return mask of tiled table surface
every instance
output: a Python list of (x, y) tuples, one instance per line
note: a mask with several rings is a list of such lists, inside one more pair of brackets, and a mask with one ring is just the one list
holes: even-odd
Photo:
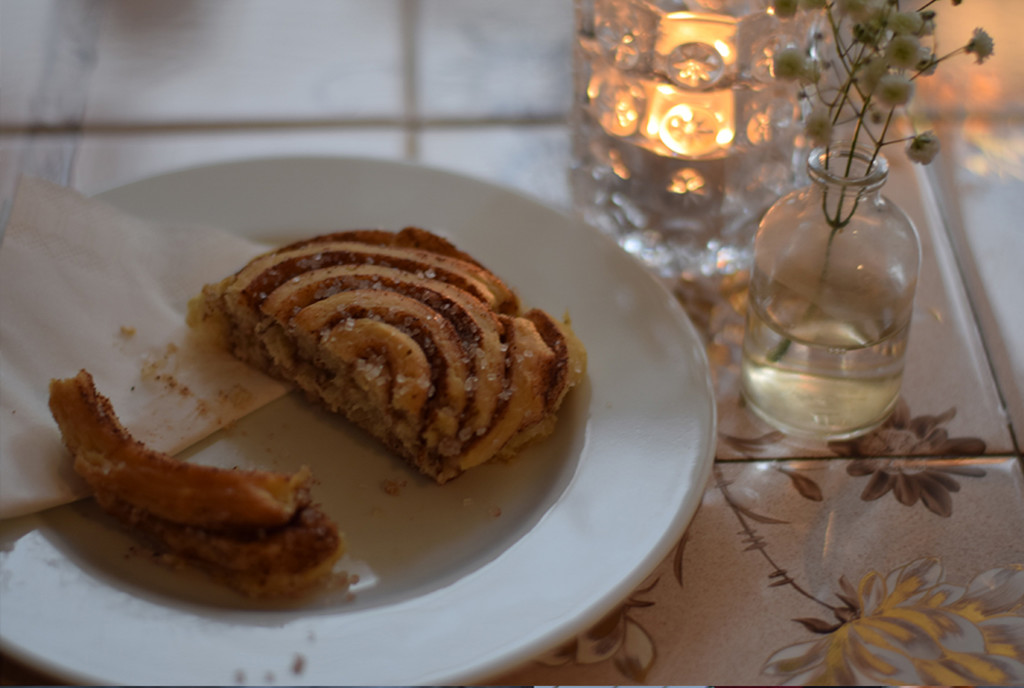
[[(1024, 683), (1024, 478), (1020, 457), (1024, 420), (1024, 324), (1020, 302), (1024, 242), (1024, 50), (1012, 28), (1024, 26), (1024, 4), (1013, 0), (969, 0), (947, 26), (946, 45), (955, 45), (977, 24), (996, 36), (996, 56), (982, 68), (964, 61), (921, 89), (922, 116), (933, 118), (945, 149), (938, 163), (924, 170), (896, 162), (890, 189), (923, 229), (926, 261), (917, 300), (903, 405), (882, 429), (855, 443), (820, 445), (793, 442), (760, 425), (739, 406), (735, 386), (743, 303), (742, 281), (673, 284), (709, 346), (721, 420), (716, 466), (700, 510), (676, 549), (640, 588), (593, 628), (504, 676), (479, 678), (502, 684), (761, 683)], [(297, 154), (359, 156), (412, 161), (492, 180), (570, 212), (567, 178), (571, 7), (570, 0), (374, 0), (128, 2), (124, 0), (0, 0), (0, 199), (10, 199), (18, 173), (40, 175), (90, 193), (172, 169), (231, 159)], [(49, 679), (7, 660), (0, 674), (5, 683), (41, 682)]]

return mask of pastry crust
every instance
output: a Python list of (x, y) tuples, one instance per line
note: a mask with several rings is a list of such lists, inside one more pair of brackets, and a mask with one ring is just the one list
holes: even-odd
[(190, 306), (190, 325), (213, 333), (239, 358), (302, 389), (311, 398), (361, 426), (427, 476), (442, 484), (469, 468), (498, 457), (505, 458), (553, 429), (557, 412), (568, 390), (583, 379), (587, 353), (567, 322), (560, 322), (539, 309), (522, 313), (517, 295), (498, 277), (444, 239), (423, 229), (407, 228), (399, 232), (361, 230), (328, 234), (297, 242), (258, 257), (220, 283), (207, 285)]
[(292, 474), (253, 470), (232, 470), (186, 463), (150, 449), (134, 439), (120, 423), (108, 399), (97, 392), (91, 375), (83, 369), (75, 377), (51, 381), (49, 404), (65, 445), (74, 458), (74, 470), (88, 482), (100, 507), (155, 545), (160, 550), (205, 569), (217, 578), (248, 595), (264, 597), (294, 595), (326, 581), (345, 547), (336, 526), (310, 501), (311, 472), (305, 467)]

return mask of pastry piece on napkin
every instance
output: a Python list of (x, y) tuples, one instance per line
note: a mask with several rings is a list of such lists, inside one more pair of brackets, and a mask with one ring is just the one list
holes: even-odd
[(0, 518), (14, 517), (62, 504), (88, 494), (87, 486), (74, 473), (47, 406), (49, 380), (72, 375), (85, 367), (105, 391), (131, 435), (155, 450), (172, 455), (287, 392), (287, 388), (196, 337), (185, 324), (188, 300), (212, 277), (233, 271), (269, 247), (215, 228), (167, 226), (137, 218), (100, 201), (45, 181), (25, 177), (19, 184), (0, 249)]
[(74, 377), (50, 381), (49, 405), (68, 451), (74, 458), (74, 470), (91, 485), (97, 505), (165, 555), (207, 571), (210, 575), (250, 597), (294, 597), (332, 583), (347, 584), (347, 577), (335, 575), (334, 566), (346, 548), (335, 523), (311, 501), (312, 472), (305, 466), (292, 473), (224, 468), (182, 462), (146, 447), (130, 436), (119, 422), (109, 400), (97, 391), (89, 374), (83, 370)]

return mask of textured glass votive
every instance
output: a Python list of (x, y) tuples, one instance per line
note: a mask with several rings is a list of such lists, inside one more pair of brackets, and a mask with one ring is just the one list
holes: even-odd
[(760, 216), (776, 199), (800, 184), (806, 151), (799, 146), (800, 112), (794, 86), (774, 80), (772, 73), (773, 56), (781, 48), (806, 45), (810, 29), (806, 20), (776, 18), (761, 0), (576, 0), (576, 40), (574, 48), (574, 97), (572, 111), (572, 184), (575, 206), (587, 222), (616, 238), (620, 245), (663, 275), (729, 273), (749, 266), (753, 234)]

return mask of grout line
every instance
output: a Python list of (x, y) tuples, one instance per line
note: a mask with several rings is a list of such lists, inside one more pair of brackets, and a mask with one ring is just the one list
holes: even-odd
[(221, 121), (158, 123), (138, 123), (90, 122), (84, 126), (72, 125), (48, 125), (42, 124), (0, 125), (0, 136), (62, 135), (87, 133), (93, 135), (198, 133), (227, 131), (250, 132), (285, 130), (341, 129), (402, 127), (417, 133), (424, 128), (454, 128), (500, 126), (524, 127), (566, 125), (565, 116), (521, 117), (481, 117), (477, 118), (437, 117), (422, 119), (414, 115), (395, 118), (369, 118), (302, 120), (266, 120), (246, 122)]
[[(434, 117), (422, 118), (417, 115), (414, 103), (410, 114), (397, 117), (372, 117), (333, 119), (226, 121), (186, 121), (151, 123), (135, 122), (126, 123), (94, 121), (81, 125), (73, 124), (19, 123), (0, 124), (0, 136), (66, 135), (86, 133), (96, 135), (197, 133), (233, 130), (240, 132), (252, 132), (282, 130), (407, 127), (418, 133), (425, 128), (455, 128), (500, 126), (541, 127), (567, 125), (567, 118), (563, 113), (534, 116)], [(410, 84), (408, 98), (415, 100), (414, 86)]]
[(759, 457), (752, 456), (736, 457), (725, 457), (715, 456), (714, 463), (721, 466), (734, 464), (738, 465), (745, 464), (765, 463), (772, 464), (784, 464), (793, 462), (808, 463), (854, 462), (864, 459), (887, 459), (905, 462), (936, 463), (970, 462), (975, 463), (984, 461), (993, 462), (999, 462), (1019, 458), (1015, 451), (1005, 452), (974, 454), (934, 454), (906, 455), (900, 456), (893, 453), (860, 456), (828, 455), (797, 455), (790, 457), (769, 456)]

